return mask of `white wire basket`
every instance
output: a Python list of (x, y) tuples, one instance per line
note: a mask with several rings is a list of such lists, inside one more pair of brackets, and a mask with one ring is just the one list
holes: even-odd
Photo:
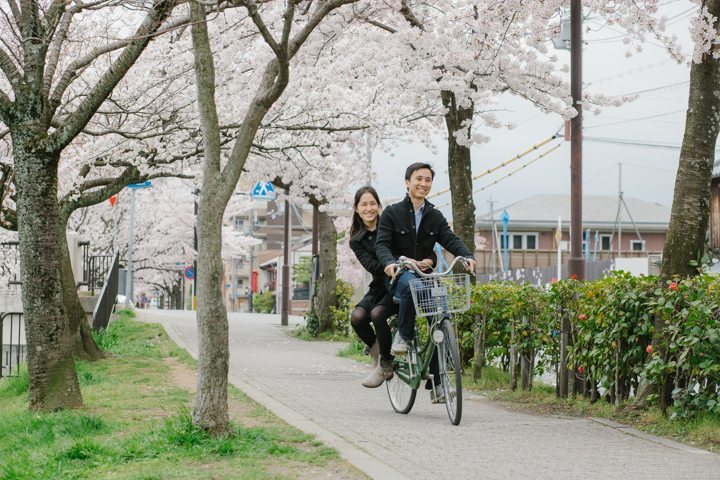
[(409, 284), (417, 315), (426, 317), (443, 313), (451, 313), (467, 311), (470, 306), (470, 283), (468, 274), (451, 274), (439, 276), (420, 278), (410, 280)]

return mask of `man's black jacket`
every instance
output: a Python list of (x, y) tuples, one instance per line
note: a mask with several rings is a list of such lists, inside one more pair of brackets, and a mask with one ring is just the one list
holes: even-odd
[[(350, 246), (358, 260), (365, 270), (372, 274), (372, 281), (369, 286), (369, 293), (376, 296), (381, 294), (388, 290), (388, 285), (389, 279), (384, 272), (384, 266), (377, 257), (376, 244), (377, 230), (373, 231), (366, 230), (356, 235), (349, 242)], [(423, 256), (421, 260), (430, 258), (436, 265), (437, 259), (434, 250), (430, 256)]]
[(436, 242), (454, 255), (473, 259), (473, 255), (456, 235), (452, 231), (442, 213), (426, 200), (423, 214), (417, 235), (415, 224), (415, 213), (410, 199), (407, 195), (404, 200), (388, 207), (382, 212), (377, 232), (376, 248), (377, 256), (383, 266), (395, 263), (400, 256), (405, 256), (420, 261), (427, 258), (435, 258), (433, 249)]

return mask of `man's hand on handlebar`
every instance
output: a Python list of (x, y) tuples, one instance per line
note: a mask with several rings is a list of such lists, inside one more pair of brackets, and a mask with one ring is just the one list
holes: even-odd
[(392, 278), (394, 278), (396, 274), (397, 266), (397, 264), (393, 263), (388, 265), (387, 265), (384, 270), (385, 274)]
[(467, 258), (465, 266), (468, 271), (469, 272), (474, 275), (476, 270), (476, 265), (477, 265), (475, 260), (471, 258)]

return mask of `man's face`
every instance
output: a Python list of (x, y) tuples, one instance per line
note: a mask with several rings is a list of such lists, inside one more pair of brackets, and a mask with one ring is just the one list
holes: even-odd
[(411, 199), (425, 199), (429, 192), (432, 186), (433, 180), (431, 171), (426, 168), (422, 168), (413, 172), (409, 180), (406, 180), (406, 188)]

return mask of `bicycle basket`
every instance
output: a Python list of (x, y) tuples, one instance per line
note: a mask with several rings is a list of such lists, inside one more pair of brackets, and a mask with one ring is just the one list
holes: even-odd
[(450, 313), (467, 311), (470, 306), (470, 289), (469, 274), (450, 274), (446, 275), (414, 279), (409, 282), (410, 289), (417, 314), (425, 317), (442, 313)]

